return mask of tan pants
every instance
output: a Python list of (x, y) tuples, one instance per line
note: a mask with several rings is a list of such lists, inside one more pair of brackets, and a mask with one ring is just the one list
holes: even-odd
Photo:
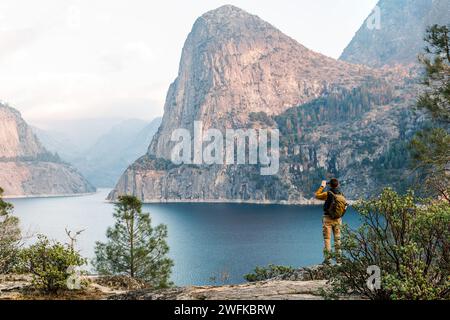
[(331, 253), (331, 235), (333, 232), (334, 238), (334, 242), (335, 250), (336, 254), (340, 254), (340, 243), (342, 219), (333, 219), (325, 215), (323, 218), (323, 227), (324, 247), (324, 251), (325, 259), (328, 260), (328, 254)]

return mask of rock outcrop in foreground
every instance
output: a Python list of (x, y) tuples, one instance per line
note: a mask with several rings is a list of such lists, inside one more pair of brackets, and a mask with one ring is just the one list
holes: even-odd
[[(184, 45), (178, 76), (168, 91), (162, 123), (146, 154), (127, 169), (107, 199), (114, 200), (121, 194), (132, 194), (147, 202), (230, 202), (300, 204), (309, 203), (317, 182), (332, 175), (339, 177), (349, 199), (375, 193), (374, 186), (405, 180), (398, 177), (405, 172), (397, 158), (404, 155), (401, 142), (414, 132), (416, 120), (408, 110), (413, 96), (408, 88), (414, 85), (409, 70), (403, 68), (376, 70), (332, 59), (308, 49), (259, 18), (233, 6), (224, 6), (205, 14), (196, 21)], [(170, 160), (175, 143), (170, 140), (175, 129), (188, 129), (194, 139), (194, 121), (202, 121), (204, 131), (217, 128), (224, 136), (226, 129), (280, 129), (280, 164), (278, 174), (262, 177), (259, 165), (188, 164), (176, 165)]]
[(122, 294), (115, 295), (109, 298), (112, 300), (321, 300), (324, 298), (320, 296), (321, 289), (326, 288), (326, 280), (315, 280), (313, 281), (268, 281), (249, 283), (238, 285), (230, 285), (210, 287), (211, 286), (177, 288), (157, 290), (145, 290), (132, 291)]
[(12, 275), (8, 276), (0, 276), (0, 300), (43, 299), (55, 299), (62, 300), (67, 299), (100, 300), (108, 299), (113, 300), (322, 300), (321, 291), (328, 286), (325, 280), (296, 281), (288, 280), (274, 280), (242, 284), (238, 285), (177, 287), (157, 290), (131, 288), (122, 284), (128, 281), (121, 281), (121, 285), (117, 285), (112, 281), (106, 281), (101, 277), (90, 276), (86, 278), (88, 286), (82, 290), (61, 292), (60, 295), (52, 296), (45, 295), (30, 288), (31, 277), (26, 275), (17, 276)]
[(29, 126), (25, 122), (18, 111), (0, 102), (0, 186), (4, 189), (6, 197), (36, 196), (69, 195), (89, 193), (95, 191), (95, 188), (71, 166), (61, 161), (58, 156), (49, 152), (43, 147), (34, 134)]
[[(144, 282), (125, 276), (84, 276), (83, 281), (84, 285), (81, 290), (63, 292), (55, 296), (46, 296), (32, 288), (30, 275), (0, 275), (0, 300), (9, 299), (80, 299), (99, 300), (103, 299), (116, 300), (320, 300), (324, 299), (323, 292), (330, 288), (321, 265), (293, 270), (266, 280), (235, 285), (174, 287), (163, 289), (151, 289)], [(354, 295), (350, 296), (341, 296), (340, 299), (351, 300), (364, 299), (360, 296)]]

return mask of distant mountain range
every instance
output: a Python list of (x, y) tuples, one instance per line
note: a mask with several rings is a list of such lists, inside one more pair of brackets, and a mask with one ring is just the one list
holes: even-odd
[[(246, 202), (269, 203), (309, 203), (315, 187), (323, 179), (333, 176), (340, 178), (349, 199), (371, 194), (384, 185), (400, 188), (408, 178), (405, 143), (421, 124), (420, 117), (410, 112), (417, 90), (417, 75), (408, 67), (401, 65), (392, 68), (376, 69), (371, 68), (376, 62), (363, 66), (335, 60), (309, 50), (268, 23), (234, 6), (228, 5), (206, 13), (195, 22), (183, 48), (178, 76), (169, 88), (162, 123), (146, 154), (127, 169), (107, 199), (115, 200), (120, 194), (132, 194), (147, 202)], [(175, 142), (170, 141), (174, 129), (186, 128), (194, 138), (194, 121), (202, 121), (204, 129), (244, 129), (275, 128), (280, 130), (280, 167), (277, 175), (262, 176), (258, 165), (224, 165), (174, 164), (170, 158)], [(402, 59), (385, 56), (386, 64), (402, 63)], [(369, 47), (379, 44), (367, 43)]]
[(95, 191), (95, 188), (72, 166), (64, 162), (56, 155), (48, 151), (37, 138), (32, 130), (22, 118), (18, 111), (3, 103), (0, 103), (0, 185), (4, 190), (6, 196), (35, 196), (68, 195), (88, 193)]
[[(178, 76), (168, 89), (163, 118), (147, 122), (138, 120), (117, 121), (111, 130), (111, 119), (93, 119), (82, 122), (59, 123), (53, 130), (30, 129), (17, 110), (0, 103), (0, 184), (9, 196), (75, 194), (91, 192), (97, 187), (115, 187), (107, 198), (114, 201), (120, 194), (132, 194), (147, 202), (210, 202), (309, 203), (314, 189), (322, 179), (334, 176), (340, 179), (348, 197), (355, 198), (372, 194), (385, 185), (402, 190), (408, 179), (406, 143), (423, 124), (424, 116), (410, 111), (420, 87), (416, 56), (423, 51), (425, 29), (429, 24), (449, 24), (450, 0), (380, 0), (376, 8), (363, 24), (338, 61), (310, 50), (258, 17), (228, 4), (198, 17), (182, 49)], [(194, 136), (194, 121), (202, 121), (204, 129), (252, 129), (271, 128), (280, 130), (280, 166), (277, 175), (262, 176), (258, 165), (208, 165), (174, 164), (170, 159), (174, 144), (170, 137), (175, 129), (185, 128)], [(63, 134), (60, 129), (70, 128), (73, 134)]]
[(71, 163), (93, 184), (97, 187), (113, 187), (117, 180), (124, 171), (136, 158), (141, 156), (147, 152), (148, 146), (153, 136), (156, 132), (161, 122), (161, 118), (156, 118), (150, 122), (137, 119), (131, 119), (120, 122), (91, 142), (89, 146), (78, 145), (67, 135), (60, 132), (41, 130), (43, 129), (33, 128), (36, 134), (48, 150), (58, 154), (62, 159)]
[(45, 148), (53, 153), (57, 153), (60, 157), (66, 161), (70, 162), (74, 159), (78, 158), (82, 153), (82, 147), (77, 144), (66, 134), (62, 132), (50, 130), (45, 130), (31, 125), (31, 128), (42, 144)]

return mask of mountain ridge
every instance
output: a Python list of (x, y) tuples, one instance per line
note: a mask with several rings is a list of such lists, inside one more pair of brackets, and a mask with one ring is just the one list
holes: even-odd
[(23, 119), (19, 111), (4, 103), (0, 103), (0, 176), (1, 186), (4, 190), (7, 197), (16, 196), (65, 195), (90, 193), (96, 190), (88, 181), (71, 166), (61, 160), (57, 155), (53, 154), (44, 148), (31, 129)]
[(132, 163), (136, 158), (145, 154), (153, 136), (157, 130), (162, 119), (158, 117), (149, 122), (139, 119), (127, 119), (114, 125), (106, 132), (93, 141), (92, 145), (85, 150), (79, 145), (71, 141), (70, 138), (62, 133), (43, 130), (38, 128), (32, 128), (44, 146), (53, 153), (57, 153), (63, 160), (69, 162), (75, 167), (95, 186), (99, 188), (112, 188), (128, 165)]
[[(335, 60), (313, 52), (259, 18), (234, 7), (227, 6), (208, 12), (196, 21), (183, 47), (178, 76), (168, 90), (163, 121), (149, 148), (148, 152), (127, 169), (107, 199), (114, 200), (121, 194), (133, 194), (145, 202), (229, 202), (297, 204), (311, 203), (313, 188), (319, 181), (332, 175), (340, 178), (350, 199), (369, 194), (375, 185), (387, 177), (371, 178), (373, 168), (392, 167), (390, 177), (397, 177), (405, 168), (392, 165), (403, 150), (400, 142), (405, 136), (402, 130), (414, 131), (417, 119), (408, 112), (412, 96), (406, 93), (415, 85), (409, 70), (403, 67), (376, 69)], [(181, 127), (193, 133), (193, 121), (203, 121), (204, 130), (211, 128), (222, 130), (272, 127), (280, 130), (280, 171), (274, 176), (261, 176), (257, 166), (221, 165), (175, 165), (170, 161), (171, 151), (175, 143), (171, 141), (171, 133)], [(342, 103), (342, 107), (335, 109), (344, 120), (337, 123), (322, 123), (323, 112)], [(309, 104), (313, 106), (304, 124), (300, 111)]]
[[(169, 88), (164, 109), (165, 110), (161, 127), (150, 147), (150, 153), (158, 157), (170, 158), (167, 146), (174, 145), (169, 141), (170, 133), (165, 128), (187, 128), (192, 131), (192, 124), (195, 119), (202, 118), (205, 126), (221, 129), (228, 127), (238, 127), (246, 123), (248, 113), (261, 111), (270, 114), (280, 113), (290, 107), (304, 103), (319, 96), (336, 84), (351, 87), (365, 78), (374, 74), (368, 67), (356, 66), (324, 56), (308, 49), (258, 17), (232, 6), (224, 6), (206, 13), (196, 20), (183, 47), (178, 76)], [(231, 12), (229, 19), (225, 19), (227, 12)]]

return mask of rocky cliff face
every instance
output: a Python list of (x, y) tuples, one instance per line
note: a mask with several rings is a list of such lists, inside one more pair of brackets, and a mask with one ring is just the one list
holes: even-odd
[(19, 112), (5, 105), (0, 103), (0, 117), (1, 121), (0, 132), (0, 158), (4, 159), (15, 158), (33, 158), (46, 153), (45, 149), (41, 145), (34, 136), (32, 131), (22, 119)]
[(352, 87), (370, 73), (366, 68), (339, 62), (309, 50), (258, 17), (232, 6), (225, 6), (202, 15), (195, 23), (184, 45), (180, 64), (178, 77), (170, 87), (167, 96), (162, 124), (148, 152), (156, 157), (169, 158), (172, 145), (169, 139), (174, 128), (185, 128), (192, 130), (194, 121), (201, 119), (205, 128), (237, 128), (247, 123), (249, 113), (262, 111), (270, 115), (281, 113), (290, 107), (304, 103), (320, 96), (327, 90), (336, 85)]
[[(386, 162), (383, 158), (403, 135), (398, 123), (405, 122), (404, 127), (414, 126), (414, 119), (403, 121), (408, 103), (404, 88), (408, 86), (404, 79), (409, 73), (405, 70), (374, 70), (334, 60), (309, 50), (259, 18), (232, 6), (225, 6), (205, 14), (196, 21), (183, 49), (178, 77), (169, 88), (163, 121), (146, 154), (126, 170), (108, 199), (114, 200), (121, 194), (133, 194), (147, 202), (182, 201), (285, 203), (307, 203), (311, 197), (312, 187), (328, 176), (335, 175), (343, 180), (348, 196), (353, 197), (372, 191), (375, 183), (370, 177), (373, 168)], [(281, 131), (280, 169), (277, 175), (261, 176), (258, 165), (175, 165), (170, 160), (174, 142), (170, 141), (172, 132), (182, 127), (193, 133), (194, 123), (201, 119), (205, 130), (212, 128), (223, 130), (231, 128), (275, 128)]]
[(0, 102), (0, 185), (5, 191), (5, 196), (26, 196), (74, 194), (91, 192), (95, 190), (75, 169), (61, 161), (58, 156), (53, 155), (45, 149), (38, 140), (30, 128), (25, 122), (18, 111)]
[(450, 23), (450, 0), (380, 0), (375, 10), (367, 19), (343, 53), (340, 59), (344, 61), (375, 67), (380, 67), (384, 65), (405, 64), (417, 63), (417, 59), (418, 53), (423, 51), (425, 45), (424, 38), (426, 27), (435, 24), (446, 24)]

